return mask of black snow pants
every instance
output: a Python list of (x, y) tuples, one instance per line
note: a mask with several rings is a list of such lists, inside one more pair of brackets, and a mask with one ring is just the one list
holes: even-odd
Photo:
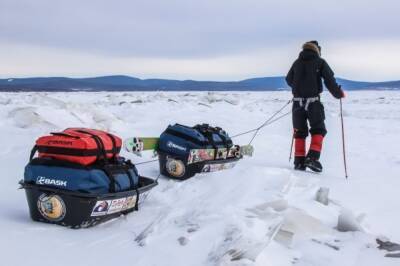
[[(311, 135), (319, 135), (326, 136), (327, 132), (324, 121), (325, 117), (324, 106), (320, 101), (316, 101), (309, 104), (306, 111), (304, 104), (302, 107), (299, 102), (295, 101), (292, 107), (292, 117), (294, 132), (294, 138), (306, 138), (309, 131)], [(310, 129), (309, 129), (307, 121), (309, 122)]]

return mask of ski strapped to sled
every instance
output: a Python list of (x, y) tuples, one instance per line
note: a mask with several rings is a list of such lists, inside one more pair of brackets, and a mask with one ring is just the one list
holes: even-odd
[(188, 164), (200, 162), (204, 161), (217, 160), (223, 160), (231, 158), (241, 158), (244, 156), (252, 156), (254, 151), (253, 146), (249, 145), (245, 145), (241, 146), (235, 145), (231, 148), (222, 148), (212, 149), (214, 148), (208, 149), (191, 149), (189, 153)]
[(132, 137), (134, 138), (129, 138), (124, 141), (124, 147), (126, 151), (136, 154), (136, 155), (140, 156), (142, 151), (152, 150), (156, 150), (158, 147), (159, 138), (157, 137)]
[[(206, 161), (217, 160), (224, 160), (230, 158), (240, 158), (244, 156), (252, 156), (255, 148), (251, 145), (245, 145), (241, 146), (235, 145), (231, 148), (222, 148), (194, 149), (190, 149), (188, 158), (187, 163), (189, 164)], [(124, 146), (125, 150), (136, 155), (141, 156), (141, 151), (147, 151), (152, 150), (156, 151), (158, 147), (159, 138), (155, 137), (134, 137), (124, 140)], [(173, 144), (171, 142), (171, 147)]]

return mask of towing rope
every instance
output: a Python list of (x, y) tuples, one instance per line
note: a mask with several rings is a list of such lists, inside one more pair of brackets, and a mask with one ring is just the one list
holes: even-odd
[(254, 132), (254, 133), (249, 143), (249, 145), (251, 144), (257, 135), (260, 130), (265, 127), (272, 124), (277, 121), (292, 113), (292, 111), (287, 112), (277, 117), (276, 116), (284, 110), (293, 100), (289, 100), (288, 102), (283, 105), (285, 106), (283, 106), (270, 117), (262, 124), (258, 127), (251, 130), (249, 130), (230, 137), (233, 138), (249, 134)]

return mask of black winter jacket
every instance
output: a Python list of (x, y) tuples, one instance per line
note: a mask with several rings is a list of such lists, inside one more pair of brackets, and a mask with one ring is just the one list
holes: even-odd
[(333, 72), (325, 60), (321, 58), (317, 52), (313, 50), (305, 49), (300, 54), (298, 59), (293, 64), (286, 77), (287, 84), (292, 88), (293, 97), (298, 97), (305, 98), (318, 96), (323, 91), (322, 78), (324, 79), (324, 84), (335, 98), (339, 98), (343, 97), (343, 93), (340, 87), (337, 83)]

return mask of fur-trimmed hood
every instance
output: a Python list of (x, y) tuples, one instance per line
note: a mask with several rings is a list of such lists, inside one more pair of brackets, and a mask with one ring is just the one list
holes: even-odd
[(319, 47), (315, 44), (311, 42), (307, 42), (305, 43), (304, 43), (302, 47), (304, 51), (305, 50), (311, 50), (315, 52), (320, 56), (321, 56), (321, 53)]

